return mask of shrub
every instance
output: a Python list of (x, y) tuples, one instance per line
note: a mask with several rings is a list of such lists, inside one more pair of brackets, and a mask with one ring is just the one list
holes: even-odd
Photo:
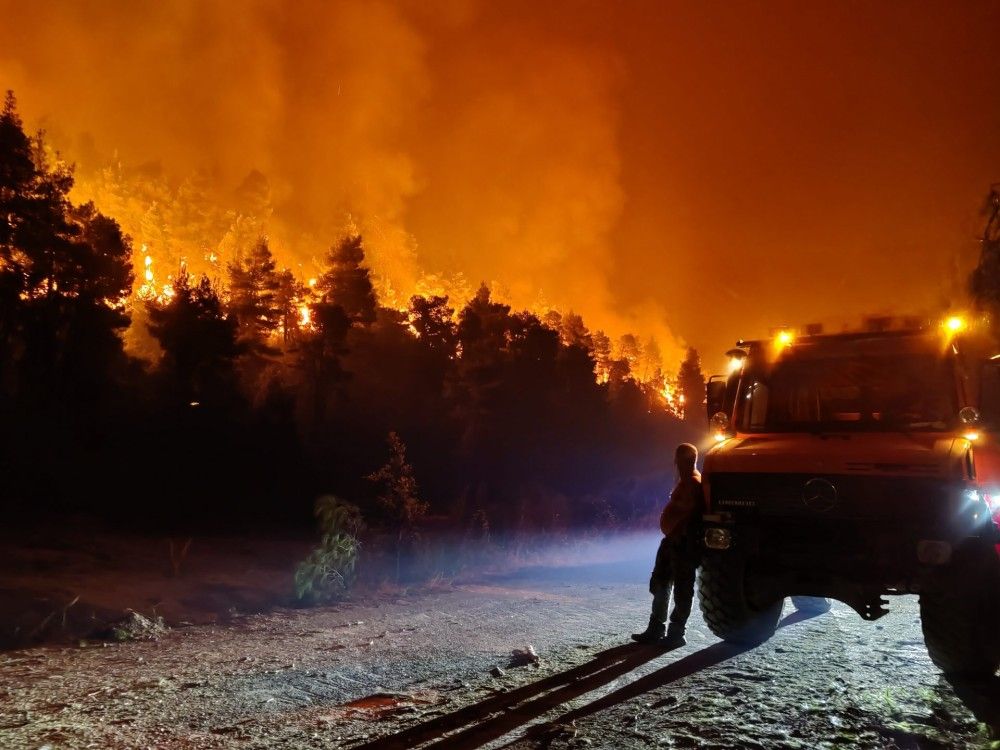
[(316, 501), (315, 512), (322, 535), (321, 542), (296, 569), (294, 578), (296, 597), (302, 603), (312, 605), (328, 602), (342, 597), (350, 588), (356, 576), (356, 568), (360, 544), (358, 536), (363, 526), (362, 518), (357, 507), (331, 496), (323, 496)]

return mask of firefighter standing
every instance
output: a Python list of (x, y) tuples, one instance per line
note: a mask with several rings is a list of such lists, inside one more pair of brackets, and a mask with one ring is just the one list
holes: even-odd
[[(645, 644), (658, 644), (671, 649), (678, 648), (686, 643), (685, 626), (692, 607), (696, 571), (700, 555), (700, 541), (698, 537), (704, 505), (700, 474), (695, 467), (698, 454), (697, 447), (684, 442), (678, 446), (675, 453), (675, 464), (678, 474), (678, 480), (660, 517), (660, 527), (664, 537), (659, 546), (649, 588), (653, 598), (651, 615), (646, 631), (631, 635), (635, 641)], [(673, 593), (674, 604), (668, 629), (666, 625), (671, 589)]]

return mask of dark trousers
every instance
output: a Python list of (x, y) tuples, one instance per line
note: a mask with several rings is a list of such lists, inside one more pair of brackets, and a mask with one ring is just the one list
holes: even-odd
[(691, 545), (686, 538), (671, 539), (664, 537), (659, 546), (654, 567), (650, 581), (650, 591), (653, 595), (651, 620), (666, 624), (669, 600), (672, 590), (674, 603), (670, 618), (670, 629), (683, 631), (692, 607), (695, 580), (698, 561)]

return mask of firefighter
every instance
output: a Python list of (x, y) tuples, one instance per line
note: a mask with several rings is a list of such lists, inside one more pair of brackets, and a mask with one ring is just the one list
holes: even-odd
[[(678, 480), (660, 516), (660, 527), (664, 537), (659, 545), (648, 589), (653, 596), (651, 616), (646, 631), (632, 635), (633, 640), (645, 644), (657, 644), (672, 650), (686, 644), (685, 627), (692, 605), (696, 572), (700, 556), (700, 530), (704, 504), (700, 474), (696, 468), (698, 452), (694, 445), (683, 443), (676, 448), (674, 461), (678, 475)], [(671, 589), (674, 602), (668, 629), (667, 618)]]

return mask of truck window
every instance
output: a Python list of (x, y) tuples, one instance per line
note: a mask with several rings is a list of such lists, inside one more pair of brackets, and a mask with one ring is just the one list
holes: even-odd
[(743, 429), (748, 430), (760, 430), (766, 426), (768, 387), (763, 382), (754, 382), (748, 389), (745, 397), (748, 401), (750, 407), (744, 410), (744, 422)]
[(984, 423), (994, 427), (1000, 424), (1000, 362), (990, 361), (983, 365), (980, 372), (980, 396), (979, 403), (981, 415)]
[[(951, 362), (931, 354), (915, 354), (911, 352), (880, 355), (787, 357), (759, 375), (745, 392), (739, 407), (742, 411), (739, 422), (746, 431), (864, 430), (869, 431), (911, 429), (946, 430), (956, 412)], [(1000, 397), (995, 407), (1000, 418)]]

